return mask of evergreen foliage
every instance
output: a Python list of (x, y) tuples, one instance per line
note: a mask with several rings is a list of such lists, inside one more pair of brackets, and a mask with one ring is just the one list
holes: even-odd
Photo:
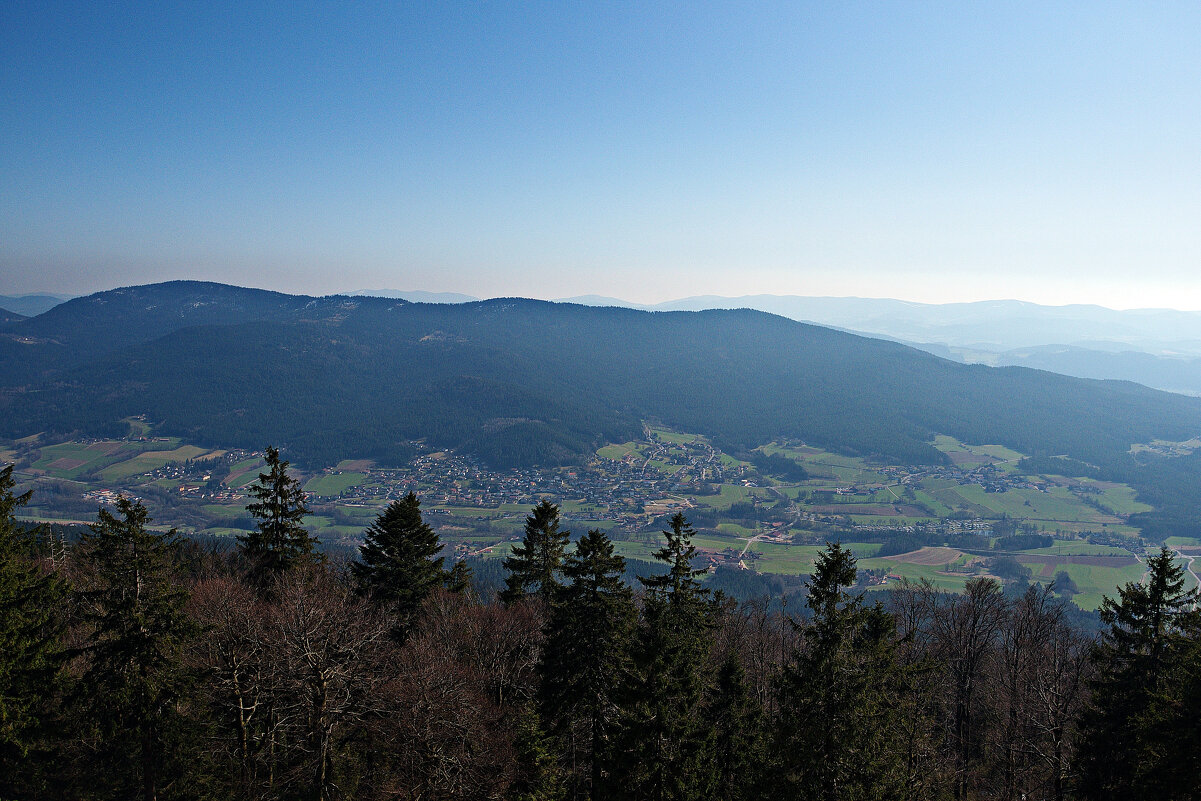
[[(410, 491), (403, 499), (390, 503), (365, 532), (364, 545), (360, 548), (361, 560), (352, 564), (352, 571), (361, 592), (368, 595), (394, 618), (392, 636), (399, 641), (404, 641), (424, 600), (432, 590), (446, 581), (449, 575), (443, 568), (444, 558), (437, 556), (443, 547), (436, 532), (422, 520), (419, 499)], [(455, 585), (467, 584), (461, 575), (454, 578)]]
[(895, 654), (895, 621), (880, 605), (866, 606), (861, 595), (849, 595), (856, 576), (855, 557), (835, 542), (817, 560), (807, 603), (812, 619), (799, 625), (800, 643), (782, 674), (775, 751), (777, 758), (777, 798), (829, 801), (909, 797), (902, 767), (903, 752), (890, 721), (899, 702), (898, 682), (902, 676)]
[(630, 668), (630, 646), (637, 615), (630, 588), (621, 580), (626, 565), (605, 533), (594, 529), (578, 541), (575, 552), (565, 561), (563, 573), (569, 583), (558, 591), (546, 627), (547, 636), (539, 666), (541, 710), (562, 744), (565, 761), (570, 770), (568, 798), (604, 799), (611, 772), (613, 740), (620, 718), (620, 692)]
[(695, 547), (690, 543), (694, 532), (681, 512), (671, 518), (665, 544), (655, 556), (669, 567), (667, 573), (640, 579), (645, 589), (642, 619), (635, 644), (635, 668), (629, 689), (619, 779), (625, 797), (663, 801), (706, 797), (713, 789), (713, 733), (703, 711), (711, 680), (712, 630), (716, 623), (716, 606), (698, 578), (707, 571), (692, 569)]
[(316, 540), (303, 526), (302, 521), (308, 510), (305, 504), (305, 495), (299, 481), (291, 477), (287, 471), (290, 462), (281, 459), (278, 449), (268, 445), (265, 450), (267, 472), (259, 474), (256, 482), (247, 487), (247, 491), (255, 501), (247, 505), (247, 511), (257, 522), (256, 530), (238, 538), (242, 551), (250, 561), (252, 572), (260, 582), (266, 582), (299, 562), (314, 560)]
[(460, 594), (468, 592), (472, 589), (474, 574), (473, 569), (464, 558), (456, 561), (449, 571), (444, 575), (443, 585), (451, 593)]
[(1092, 656), (1098, 672), (1093, 683), (1093, 699), (1084, 719), (1081, 790), (1086, 798), (1102, 801), (1122, 799), (1193, 799), (1200, 788), (1196, 750), (1182, 755), (1178, 750), (1184, 742), (1197, 743), (1197, 718), (1182, 712), (1196, 713), (1200, 675), (1196, 658), (1201, 635), (1201, 618), (1196, 610), (1197, 590), (1185, 590), (1184, 570), (1174, 562), (1174, 554), (1166, 547), (1148, 561), (1145, 581), (1120, 587), (1118, 599), (1105, 598), (1100, 614), (1105, 628)]
[(750, 801), (764, 797), (767, 792), (765, 722), (764, 710), (750, 694), (745, 671), (737, 652), (731, 651), (721, 665), (709, 698), (706, 717), (713, 729), (713, 772), (714, 784), (711, 797), (720, 801)]
[(176, 560), (178, 544), (174, 531), (163, 534), (147, 529), (148, 513), (141, 503), (122, 497), (117, 502), (118, 517), (102, 508), (90, 534), (82, 542), (89, 583), (78, 594), (91, 629), (84, 649), (88, 663), (80, 684), (88, 723), (94, 733), (90, 758), (99, 797), (155, 799), (162, 790), (165, 778), (178, 769), (174, 747), (183, 724), (180, 705), (192, 678), (183, 665), (183, 647), (198, 629), (184, 609), (189, 593), (179, 585), (180, 576)]
[(61, 670), (65, 657), (62, 641), (64, 627), (63, 604), (67, 585), (57, 574), (46, 570), (27, 557), (32, 550), (31, 533), (15, 523), (15, 511), (29, 501), (30, 492), (14, 495), (13, 466), (0, 468), (0, 798), (16, 797), (34, 782), (34, 764), (43, 765), (47, 728), (52, 722), (52, 705), (61, 683)]
[(505, 559), (504, 566), (510, 572), (505, 582), (506, 586), (500, 596), (504, 603), (513, 604), (529, 596), (535, 596), (548, 606), (553, 602), (555, 595), (561, 588), (560, 575), (570, 532), (559, 530), (559, 507), (544, 498), (526, 518), (522, 543), (513, 547), (511, 556)]

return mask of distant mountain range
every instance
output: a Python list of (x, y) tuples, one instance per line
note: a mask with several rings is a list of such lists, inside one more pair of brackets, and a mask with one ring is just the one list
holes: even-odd
[(601, 444), (636, 437), (644, 419), (707, 435), (733, 453), (785, 438), (859, 455), (914, 464), (942, 464), (946, 457), (930, 444), (934, 433), (946, 433), (967, 442), (1004, 444), (1026, 454), (1070, 456), (1101, 468), (1102, 475), (1138, 485), (1147, 498), (1196, 496), (1201, 458), (1133, 456), (1130, 446), (1159, 439), (1181, 442), (1201, 434), (1201, 401), (1128, 383), (1077, 379), (1024, 368), (958, 364), (894, 342), (868, 338), (752, 310), (657, 312), (511, 299), (454, 304), (410, 303), (400, 299), (341, 296), (313, 298), (194, 281), (118, 289), (68, 301), (40, 316), (0, 326), (0, 436), (14, 438), (37, 433), (111, 435), (126, 430), (121, 419), (142, 413), (166, 432), (204, 445), (254, 447), (276, 442), (297, 460), (320, 466), (351, 455), (403, 462), (415, 439), (468, 452), (495, 466), (576, 463)]
[[(950, 304), (927, 304), (887, 299), (759, 295), (735, 297), (695, 296), (647, 306), (597, 294), (563, 298), (556, 302), (656, 311), (751, 308), (798, 320), (901, 342), (954, 361), (1002, 366), (1025, 366), (1077, 377), (1126, 380), (1177, 393), (1201, 395), (1201, 313), (1159, 309), (1118, 311), (1090, 305), (1048, 306), (1016, 301), (991, 301)], [(71, 298), (67, 295), (0, 296), (0, 324), (36, 316)], [(383, 290), (356, 290), (349, 295), (401, 299), (416, 303), (454, 304), (474, 302), (480, 299), (463, 293)]]
[[(1173, 392), (1201, 395), (1201, 312), (1151, 309), (1120, 311), (1089, 305), (1049, 306), (1017, 301), (988, 301), (969, 303), (927, 304), (887, 299), (761, 295), (735, 297), (697, 296), (648, 305), (597, 295), (562, 298), (557, 302), (656, 311), (750, 308), (794, 319), (902, 342), (955, 361), (1002, 366), (1026, 366), (1078, 377), (1126, 380)], [(451, 294), (443, 301), (434, 293), (394, 293), (385, 295), (427, 302), (466, 302), (475, 298)]]
[(0, 308), (27, 317), (36, 316), (73, 297), (69, 295), (49, 294), (28, 294), (14, 296), (0, 295)]

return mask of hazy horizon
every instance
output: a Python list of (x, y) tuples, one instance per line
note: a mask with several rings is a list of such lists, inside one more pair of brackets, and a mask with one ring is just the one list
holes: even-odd
[(754, 10), (708, 5), (391, 6), (351, 8), (310, 5), (179, 8), (143, 3), (100, 6), (60, 4), (0, 8), (0, 172), (0, 291), (84, 293), (120, 286), (191, 277), (316, 295), (358, 286), (431, 287), (428, 291), (554, 298), (598, 293), (644, 304), (695, 294), (882, 297), (934, 304), (1012, 298), (1049, 305), (1094, 304), (1110, 308), (1201, 308), (1201, 206), (1195, 143), (1201, 130), (1201, 53), (1193, 43), (1201, 8), (1082, 4), (867, 8), (779, 4)]

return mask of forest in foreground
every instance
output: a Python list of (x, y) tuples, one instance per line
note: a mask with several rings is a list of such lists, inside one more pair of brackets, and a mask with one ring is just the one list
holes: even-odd
[(737, 603), (702, 586), (686, 518), (676, 514), (657, 557), (663, 570), (630, 586), (608, 536), (594, 530), (572, 541), (549, 501), (532, 508), (497, 597), (477, 597), (465, 563), (447, 564), (413, 494), (388, 506), (368, 529), (355, 560), (325, 559), (303, 526), (304, 494), (275, 449), (268, 449), (267, 469), (250, 488), (248, 512), (258, 523), (230, 550), (213, 549), (153, 528), (141, 503), (122, 498), (78, 543), (66, 543), (14, 520), (29, 495), (14, 496), (11, 466), (0, 471), (0, 799), (662, 799), (1195, 799), (1201, 792), (1201, 618), (1169, 551), (1150, 559), (1144, 582), (1128, 584), (1101, 607), (1102, 630), (1094, 635), (1073, 627), (1066, 608), (1042, 586), (1010, 599), (989, 579), (972, 580), (961, 595), (906, 583), (875, 604), (854, 593), (855, 557), (834, 542), (819, 557), (803, 609), (779, 609), (765, 599)]

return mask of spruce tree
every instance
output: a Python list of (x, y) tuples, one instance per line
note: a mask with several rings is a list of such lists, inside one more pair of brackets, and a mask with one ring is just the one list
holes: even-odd
[(179, 584), (178, 545), (174, 531), (165, 534), (147, 530), (148, 514), (143, 504), (123, 497), (117, 501), (118, 518), (103, 508), (82, 545), (90, 586), (79, 593), (91, 631), (86, 645), (87, 667), (81, 682), (87, 719), (96, 733), (91, 763), (96, 770), (95, 782), (117, 798), (155, 799), (175, 755), (173, 745), (182, 728), (179, 706), (191, 679), (183, 664), (183, 647), (198, 629), (183, 610), (189, 595)]
[(707, 571), (692, 569), (695, 550), (690, 541), (694, 531), (680, 512), (671, 517), (670, 530), (664, 532), (666, 543), (654, 556), (668, 565), (668, 571), (660, 576), (640, 577), (646, 592), (635, 650), (635, 669), (628, 689), (627, 714), (623, 723), (623, 747), (619, 782), (626, 797), (662, 801), (708, 797), (713, 789), (712, 728), (704, 716), (704, 706), (711, 680), (709, 661), (717, 608), (698, 578)]
[(570, 798), (602, 798), (611, 769), (612, 742), (619, 720), (619, 692), (629, 671), (631, 638), (637, 617), (630, 588), (621, 580), (626, 565), (605, 533), (594, 529), (578, 541), (575, 552), (565, 562), (563, 572), (569, 583), (558, 592), (546, 628), (547, 637), (539, 666), (541, 710), (567, 752)]
[(731, 651), (722, 663), (710, 695), (706, 715), (713, 728), (713, 770), (715, 782), (711, 797), (720, 801), (747, 801), (764, 797), (765, 766), (764, 717), (762, 709), (751, 696), (746, 683), (745, 671), (736, 651)]
[(811, 580), (807, 605), (813, 617), (800, 625), (800, 642), (781, 678), (775, 752), (777, 759), (777, 798), (829, 801), (909, 797), (901, 764), (903, 749), (895, 739), (890, 719), (895, 713), (902, 674), (894, 654), (895, 621), (878, 605), (866, 607), (861, 596), (851, 596), (847, 590), (855, 583), (855, 558), (835, 542), (818, 558)]
[(450, 570), (446, 572), (443, 583), (447, 591), (456, 594), (467, 593), (472, 588), (473, 571), (464, 558), (456, 561)]
[(361, 561), (352, 564), (352, 571), (361, 592), (370, 596), (374, 602), (387, 609), (395, 621), (391, 632), (394, 639), (401, 642), (405, 639), (423, 602), (430, 592), (445, 581), (447, 573), (443, 568), (444, 559), (438, 555), (442, 548), (438, 535), (422, 518), (419, 499), (412, 491), (401, 500), (392, 502), (366, 531), (364, 545), (360, 547)]
[(32, 536), (17, 526), (15, 511), (29, 501), (31, 492), (14, 495), (13, 465), (0, 469), (0, 798), (14, 798), (40, 794), (35, 787), (37, 768), (43, 766), (54, 701), (60, 684), (60, 670), (64, 661), (62, 610), (67, 586), (58, 576), (43, 569), (32, 558)]
[(278, 449), (268, 446), (265, 450), (266, 472), (260, 473), (256, 482), (248, 487), (248, 492), (256, 500), (245, 508), (257, 522), (257, 530), (239, 538), (242, 551), (250, 561), (254, 578), (262, 584), (297, 563), (314, 559), (317, 540), (309, 534), (301, 523), (308, 511), (300, 482), (287, 473), (289, 462), (281, 460)]
[(1196, 719), (1181, 721), (1176, 713), (1186, 705), (1190, 689), (1188, 664), (1201, 632), (1195, 607), (1196, 591), (1185, 591), (1184, 570), (1174, 562), (1174, 554), (1165, 546), (1157, 556), (1148, 559), (1145, 581), (1119, 587), (1117, 600), (1105, 597), (1100, 612), (1104, 630), (1093, 655), (1097, 675), (1092, 684), (1092, 699), (1083, 721), (1080, 788), (1084, 797), (1095, 800), (1196, 798), (1196, 752), (1183, 762), (1169, 758), (1184, 735), (1196, 729)]
[(559, 579), (570, 531), (559, 531), (559, 507), (544, 499), (526, 519), (522, 544), (513, 547), (511, 556), (505, 559), (504, 566), (509, 572), (505, 582), (507, 587), (499, 595), (505, 604), (513, 604), (529, 596), (535, 596), (548, 606), (552, 603), (555, 595), (562, 585)]

